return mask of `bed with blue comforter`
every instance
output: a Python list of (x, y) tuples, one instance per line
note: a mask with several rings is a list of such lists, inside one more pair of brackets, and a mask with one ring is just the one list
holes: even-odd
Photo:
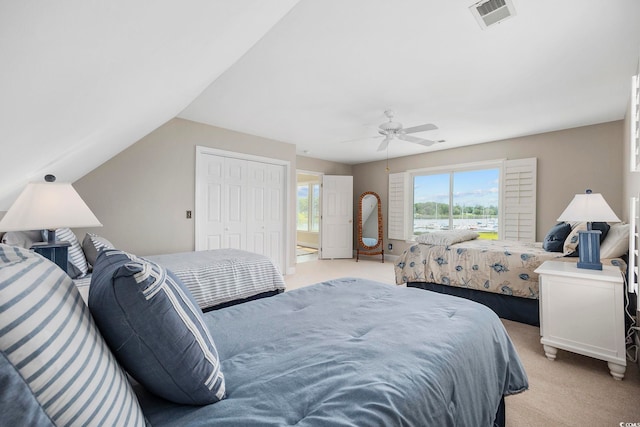
[(203, 316), (216, 344), (225, 378), (227, 398), (216, 403), (203, 406), (190, 406), (171, 403), (148, 393), (138, 386), (136, 392), (146, 417), (153, 426), (417, 426), (448, 426), (465, 427), (492, 426), (505, 396), (527, 390), (527, 377), (516, 351), (498, 317), (488, 308), (467, 300), (410, 288), (395, 287), (362, 279), (345, 278), (321, 283), (275, 296), (206, 313)]

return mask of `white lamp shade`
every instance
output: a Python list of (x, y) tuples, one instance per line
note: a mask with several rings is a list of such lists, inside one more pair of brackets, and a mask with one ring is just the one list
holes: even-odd
[(0, 221), (0, 231), (19, 231), (44, 229), (53, 230), (59, 228), (90, 227), (103, 226), (75, 190), (70, 183), (38, 182), (28, 184), (5, 215)]
[(583, 194), (577, 194), (558, 219), (558, 221), (577, 222), (620, 222), (620, 220), (609, 206), (601, 194), (597, 193), (587, 193)]

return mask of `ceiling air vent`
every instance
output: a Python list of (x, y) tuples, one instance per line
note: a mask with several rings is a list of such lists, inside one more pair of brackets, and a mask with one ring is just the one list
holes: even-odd
[(484, 29), (500, 22), (512, 16), (516, 15), (516, 13), (511, 0), (483, 0), (476, 3), (469, 8), (483, 30)]

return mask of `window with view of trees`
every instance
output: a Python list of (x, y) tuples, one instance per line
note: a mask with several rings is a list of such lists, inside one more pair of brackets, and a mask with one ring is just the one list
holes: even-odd
[(413, 175), (413, 234), (417, 235), (436, 230), (467, 229), (476, 231), (480, 234), (480, 238), (489, 239), (498, 239), (499, 221), (499, 186), (500, 168), (495, 168), (476, 170), (465, 170)]
[(319, 205), (320, 183), (310, 183), (308, 184), (299, 184), (297, 187), (297, 230), (304, 231), (319, 232)]

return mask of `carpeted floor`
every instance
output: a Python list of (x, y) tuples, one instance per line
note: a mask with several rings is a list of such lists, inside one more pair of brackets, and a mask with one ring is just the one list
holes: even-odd
[[(616, 381), (610, 376), (606, 362), (559, 350), (556, 361), (551, 361), (546, 358), (540, 343), (539, 328), (510, 321), (502, 321), (516, 347), (529, 377), (530, 389), (518, 395), (506, 397), (507, 427), (556, 427), (560, 426), (601, 427), (640, 424), (640, 371), (637, 364), (629, 362), (624, 381)], [(318, 260), (296, 264), (296, 273), (285, 277), (288, 290), (334, 278), (349, 276), (367, 278), (390, 284), (394, 284), (393, 261), (382, 263), (371, 260), (362, 260), (357, 263), (351, 259), (339, 260)]]

